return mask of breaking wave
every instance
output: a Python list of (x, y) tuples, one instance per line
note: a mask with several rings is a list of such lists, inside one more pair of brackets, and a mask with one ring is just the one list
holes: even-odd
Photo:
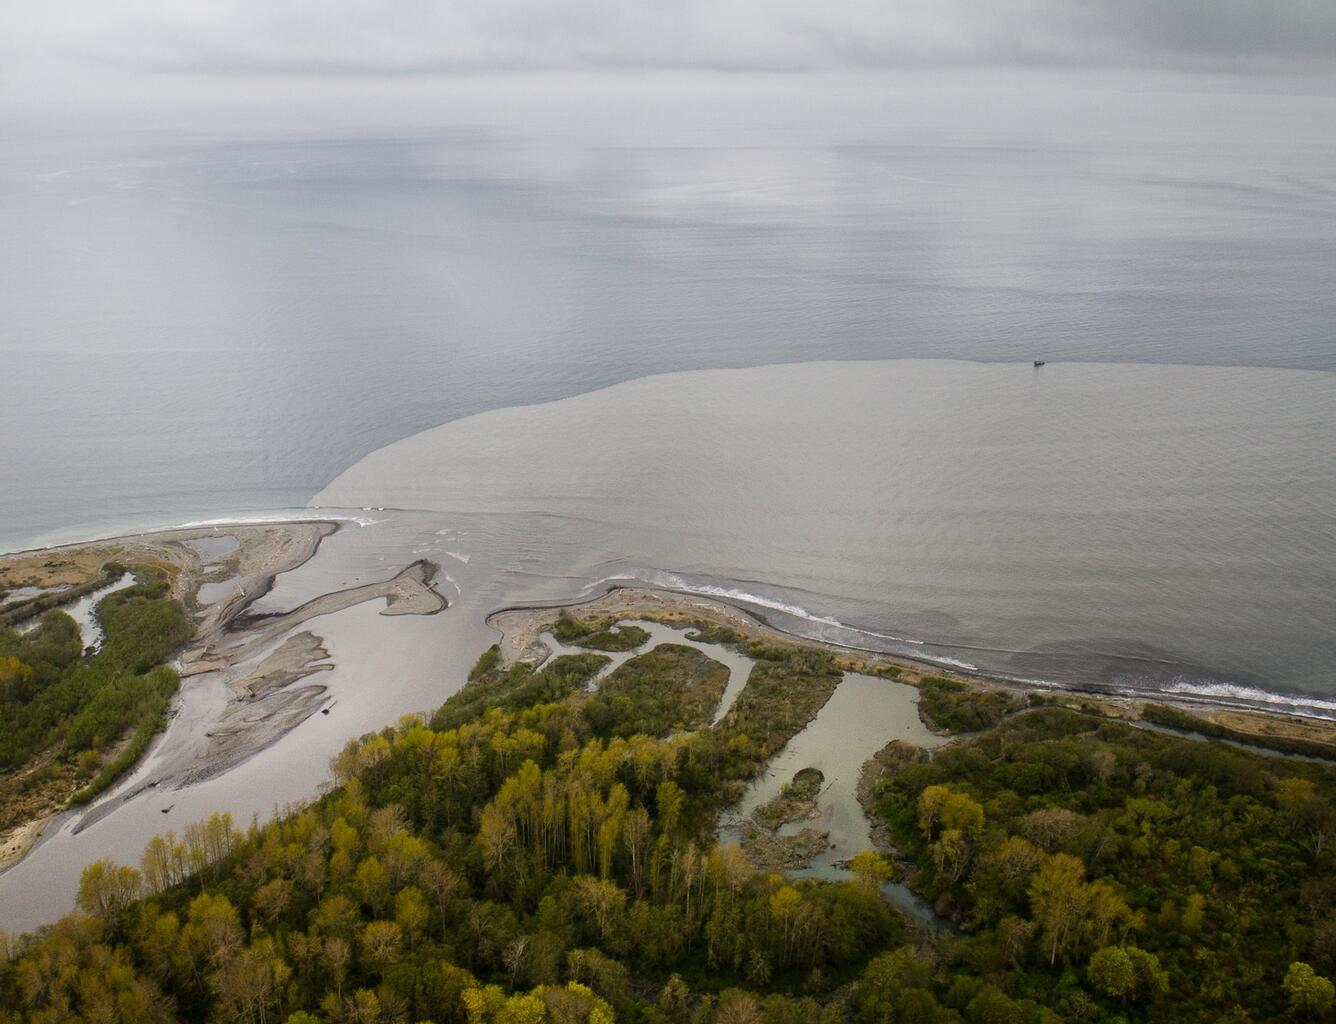
[(923, 660), (929, 661), (958, 668), (967, 671), (978, 671), (978, 667), (974, 664), (947, 656), (939, 655), (915, 655)]
[(1174, 682), (1165, 688), (1164, 693), (1187, 698), (1263, 706), (1293, 713), (1305, 713), (1322, 717), (1336, 717), (1336, 701), (1326, 700), (1316, 696), (1283, 694), (1231, 683)]
[(351, 522), (361, 527), (376, 525), (389, 521), (385, 519), (378, 519), (346, 513), (336, 513), (321, 509), (312, 509), (299, 512), (241, 516), (234, 516), (185, 522), (175, 527), (154, 528), (153, 532), (174, 529), (193, 529), (197, 528), (273, 524), (292, 522), (304, 522), (314, 520), (324, 520), (342, 522)]
[[(681, 592), (764, 608), (830, 630), (839, 630), (844, 637), (814, 637), (857, 648), (874, 649), (862, 638), (871, 638), (919, 648), (911, 655), (916, 659), (971, 672), (982, 671), (976, 664), (949, 655), (922, 650), (926, 641), (854, 627), (829, 616), (819, 615), (791, 602), (727, 585), (691, 582), (676, 573), (651, 572), (647, 581), (635, 574), (617, 574), (604, 577), (584, 588), (586, 592), (609, 584), (639, 581)], [(1126, 686), (1123, 692), (1140, 697), (1156, 694), (1183, 699), (1237, 704), (1310, 717), (1336, 718), (1336, 701), (1313, 696), (1276, 693), (1233, 683), (1179, 680), (1164, 686)], [(1008, 676), (1005, 672), (995, 672), (996, 677), (1045, 688), (1068, 689), (1068, 685), (1054, 680)]]
[[(773, 610), (798, 619), (847, 632), (862, 637), (871, 637), (892, 642), (921, 646), (925, 641), (850, 626), (832, 617), (815, 614), (798, 605), (736, 588), (712, 584), (693, 584), (674, 574), (657, 574), (662, 578), (654, 580), (655, 584), (690, 593), (736, 601)], [(965, 663), (942, 657), (931, 659), (973, 669)]]

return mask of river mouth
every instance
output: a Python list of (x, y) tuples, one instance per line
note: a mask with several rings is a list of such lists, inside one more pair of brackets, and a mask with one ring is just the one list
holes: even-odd
[[(440, 566), (434, 586), (451, 607), (440, 615), (386, 619), (372, 606), (348, 609), (315, 620), (333, 668), (320, 674), (330, 714), (315, 713), (239, 767), (178, 792), (172, 822), (225, 810), (245, 821), (317, 794), (342, 743), (412, 712), (431, 711), (463, 684), (474, 661), (497, 637), (487, 620), (499, 607), (570, 602), (638, 581), (693, 590), (755, 613), (782, 630), (850, 646), (879, 646), (937, 664), (1056, 685), (1227, 701), (1296, 713), (1336, 715), (1329, 668), (1335, 662), (1336, 468), (1325, 455), (1336, 432), (1336, 375), (1204, 367), (1049, 365), (1038, 375), (1027, 366), (940, 362), (794, 364), (649, 378), (556, 403), (491, 412), (416, 435), (372, 454), (336, 479), (306, 510), (254, 514), (258, 522), (327, 519), (341, 524), (308, 562), (281, 574), (252, 608), (277, 616), (324, 595), (381, 581), (418, 559)], [(52, 825), (41, 854), (0, 875), (0, 899), (15, 929), (43, 924), (67, 909), (82, 865), (103, 855), (135, 863), (146, 839), (169, 824), (149, 790), (76, 835), (64, 823)], [(1027, 659), (1046, 659), (1053, 673), (1029, 676)], [(1101, 667), (1110, 655), (1123, 659), (1116, 673)]]
[(1336, 716), (1329, 665), (1336, 663), (1336, 521), (1336, 468), (1325, 455), (1336, 432), (1336, 375), (1242, 368), (1051, 363), (1044, 367), (933, 361), (790, 364), (743, 370), (697, 371), (646, 378), (550, 404), (492, 411), (407, 438), (364, 458), (317, 495), (316, 505), (426, 509), (485, 517), (522, 534), (520, 571), (584, 584), (632, 580), (744, 603), (786, 631), (1015, 680), (1108, 692), (1154, 691), (1322, 716)]

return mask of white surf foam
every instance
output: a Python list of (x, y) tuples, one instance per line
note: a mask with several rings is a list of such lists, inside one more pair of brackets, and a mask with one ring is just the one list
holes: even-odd
[[(795, 604), (741, 589), (713, 584), (693, 584), (672, 573), (654, 573), (651, 582), (655, 585), (694, 594), (731, 600), (766, 608), (819, 625), (841, 630), (855, 637), (870, 637), (922, 647), (926, 641), (897, 636), (849, 626), (832, 617), (815, 614)], [(1280, 694), (1235, 684), (1175, 682), (1160, 692), (1166, 695), (1265, 706), (1296, 714), (1321, 717), (1336, 716), (1336, 702), (1316, 697)], [(946, 655), (917, 653), (913, 656), (922, 660), (971, 672), (981, 671), (976, 664)], [(1018, 678), (1014, 681), (1055, 689), (1066, 689), (1062, 684), (1047, 680)], [(604, 578), (584, 589), (589, 590), (610, 582), (636, 580), (640, 577), (619, 574)], [(1130, 687), (1126, 693), (1144, 698), (1156, 692), (1148, 687)]]
[(1281, 694), (1241, 685), (1225, 683), (1199, 683), (1177, 682), (1167, 687), (1164, 693), (1207, 700), (1220, 700), (1265, 705), (1284, 709), (1288, 711), (1306, 710), (1336, 714), (1336, 701), (1326, 700), (1314, 696)]
[(705, 596), (710, 596), (739, 601), (766, 608), (819, 624), (841, 628), (849, 628), (833, 618), (815, 615), (799, 606), (739, 589), (709, 584), (691, 584), (674, 574), (663, 574), (663, 585), (671, 588)]
[(159, 532), (172, 529), (193, 529), (198, 528), (273, 524), (319, 520), (323, 520), (354, 523), (360, 527), (365, 527), (387, 522), (387, 519), (379, 519), (343, 513), (334, 513), (315, 508), (305, 512), (282, 513), (198, 520), (191, 521), (168, 527), (153, 528), (150, 532)]
[[(838, 629), (862, 637), (873, 637), (894, 642), (922, 646), (924, 641), (849, 626), (832, 617), (815, 614), (798, 605), (739, 589), (709, 584), (690, 584), (674, 574), (663, 574), (667, 582), (662, 585), (692, 593), (739, 601), (780, 612), (812, 623)], [(931, 660), (972, 668), (966, 663), (943, 657), (938, 657)]]
[(627, 582), (642, 582), (639, 577), (629, 574), (615, 574), (609, 576), (603, 577), (582, 587), (580, 592), (581, 596), (602, 588), (609, 584)]
[(958, 659), (947, 656), (938, 655), (934, 656), (930, 655), (915, 655), (923, 660), (954, 667), (967, 671), (978, 671), (977, 665)]

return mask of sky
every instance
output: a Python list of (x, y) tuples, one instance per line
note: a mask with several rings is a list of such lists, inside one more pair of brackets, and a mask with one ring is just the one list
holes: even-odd
[(0, 108), (36, 108), (262, 94), (279, 89), (336, 94), (350, 82), (383, 82), (523, 72), (617, 72), (704, 70), (727, 73), (858, 72), (916, 69), (1008, 68), (1125, 69), (1194, 74), (1329, 76), (1336, 68), (1336, 3), (1331, 0), (0, 0)]

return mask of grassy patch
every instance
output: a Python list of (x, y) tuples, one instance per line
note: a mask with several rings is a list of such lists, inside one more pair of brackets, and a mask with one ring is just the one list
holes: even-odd
[(1141, 717), (1150, 722), (1203, 735), (1209, 737), (1229, 740), (1251, 746), (1283, 752), (1336, 760), (1336, 746), (1298, 737), (1274, 736), (1256, 734), (1234, 729), (1168, 705), (1148, 704), (1142, 710)]
[(757, 660), (746, 685), (719, 725), (722, 731), (746, 736), (757, 748), (758, 757), (768, 758), (811, 721), (833, 693), (842, 677), (833, 657), (822, 651), (774, 646), (754, 641), (744, 646), (744, 652)]
[(687, 633), (687, 638), (700, 643), (723, 645), (737, 645), (743, 643), (744, 637), (729, 627), (703, 619), (697, 619), (692, 624), (692, 630)]
[(0, 611), (0, 628), (14, 626), (50, 611), (74, 602), (83, 597), (118, 581), (129, 569), (120, 563), (108, 562), (103, 567), (99, 575), (79, 585), (66, 587), (54, 593), (43, 594), (12, 603)]
[[(72, 787), (78, 786), (72, 802), (86, 803), (111, 785), (137, 762), (158, 729), (180, 681), (176, 671), (162, 664), (190, 637), (190, 623), (181, 604), (170, 596), (166, 575), (153, 567), (136, 566), (137, 583), (104, 597), (94, 610), (104, 636), (99, 651), (85, 655), (79, 629), (69, 616), (58, 610), (46, 611), (36, 629), (24, 634), (0, 627), (0, 769), (14, 769), (13, 782), (0, 795), (5, 804), (1, 818), (31, 817), (63, 802)], [(88, 585), (94, 589), (123, 576), (126, 567), (109, 562), (102, 578)]]
[(585, 714), (596, 732), (605, 736), (629, 736), (637, 734), (663, 736), (672, 732), (696, 728), (709, 722), (725, 690), (729, 675), (728, 669), (695, 649), (675, 644), (662, 644), (651, 651), (633, 658), (617, 668), (585, 704)]
[(635, 650), (648, 641), (650, 635), (646, 630), (633, 624), (619, 624), (606, 620), (592, 623), (583, 621), (563, 611), (552, 629), (553, 636), (564, 644), (613, 653)]
[(151, 577), (104, 598), (95, 609), (104, 633), (104, 643), (97, 653), (83, 656), (78, 628), (68, 616), (58, 611), (47, 612), (38, 628), (23, 636), (11, 630), (0, 630), (0, 749), (0, 768), (20, 766), (53, 744), (60, 744), (72, 757), (89, 750), (104, 750), (144, 717), (147, 687), (142, 674), (171, 657), (189, 637), (190, 627), (182, 605), (168, 596), (166, 581)]

